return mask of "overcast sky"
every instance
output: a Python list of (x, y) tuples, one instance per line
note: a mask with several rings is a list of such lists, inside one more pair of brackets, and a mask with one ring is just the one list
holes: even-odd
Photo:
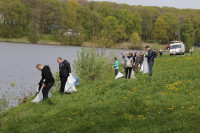
[(108, 1), (120, 3), (125, 3), (131, 5), (136, 5), (151, 6), (157, 6), (161, 7), (165, 6), (170, 7), (183, 8), (199, 9), (200, 9), (200, 0), (88, 0), (91, 1)]

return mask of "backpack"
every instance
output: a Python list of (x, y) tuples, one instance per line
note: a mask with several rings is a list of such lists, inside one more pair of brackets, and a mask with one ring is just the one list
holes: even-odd
[(126, 61), (126, 67), (132, 67), (132, 56), (131, 58), (127, 58)]

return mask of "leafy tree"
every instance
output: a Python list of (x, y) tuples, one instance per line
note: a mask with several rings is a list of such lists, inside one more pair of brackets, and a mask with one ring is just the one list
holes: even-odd
[(142, 26), (142, 39), (145, 40), (149, 39), (151, 38), (151, 34), (153, 27), (154, 15), (152, 11), (145, 7), (142, 8), (142, 6), (138, 12), (141, 14), (142, 20), (142, 24), (141, 22)]
[(132, 48), (139, 48), (139, 44), (141, 40), (138, 33), (136, 32), (132, 33), (132, 34), (129, 41), (132, 43)]
[(133, 25), (134, 23), (133, 31), (131, 32), (136, 32), (140, 35), (142, 35), (142, 24), (141, 26), (142, 19), (139, 13), (137, 12), (136, 11), (133, 15)]
[(91, 31), (92, 29), (91, 33), (92, 32), (91, 34), (93, 34), (91, 36), (93, 37), (91, 38), (98, 36), (100, 32), (102, 29), (103, 25), (103, 21), (101, 17), (96, 11), (92, 11), (92, 14), (90, 19), (91, 21), (92, 27)]
[(175, 33), (177, 32), (178, 34), (179, 30), (179, 22), (178, 18), (173, 14), (171, 13), (167, 13), (161, 16), (161, 18), (165, 21), (167, 30), (167, 41), (169, 42), (173, 40), (177, 40), (179, 38), (175, 38)]
[(80, 6), (79, 6), (77, 10), (78, 10), (77, 13), (78, 15), (77, 22), (80, 23), (80, 26), (81, 24), (85, 31), (84, 35), (85, 34), (87, 40), (89, 40), (91, 38), (92, 30), (92, 26), (91, 19), (90, 19), (92, 14), (91, 13), (90, 9), (88, 8), (90, 7)]
[(39, 33), (38, 28), (39, 27), (37, 23), (31, 22), (29, 25), (28, 39), (31, 43), (37, 43), (39, 41), (40, 37)]
[(117, 41), (120, 34), (118, 31), (119, 26), (118, 21), (115, 17), (111, 16), (107, 16), (109, 17), (105, 18), (102, 32), (101, 31), (101, 36), (107, 37), (109, 39), (113, 41), (114, 44), (116, 41)]
[[(125, 36), (130, 36), (133, 30), (134, 25), (134, 21), (133, 23), (134, 19), (133, 16), (130, 11), (131, 10), (123, 9), (119, 9), (121, 10), (117, 10), (115, 13), (115, 15), (120, 25), (124, 27), (125, 29), (125, 35), (123, 36), (127, 37)], [(126, 39), (125, 37), (124, 40)]]
[(157, 40), (162, 40), (163, 43), (163, 40), (167, 38), (167, 27), (165, 22), (162, 18), (158, 18), (154, 24), (153, 34), (153, 38)]
[(77, 18), (77, 12), (79, 4), (76, 0), (71, 0), (68, 2), (63, 1), (62, 3), (63, 7), (62, 18), (62, 29), (67, 29), (65, 30), (69, 29), (72, 29), (76, 26), (77, 22), (76, 24)]
[(45, 0), (41, 1), (39, 6), (40, 8), (40, 30), (42, 34), (51, 34), (52, 30), (57, 30), (61, 28), (62, 21), (63, 17), (62, 19), (62, 13), (63, 9), (61, 8), (59, 7), (61, 7), (61, 3), (56, 0)]
[(200, 23), (199, 19), (200, 21), (200, 16), (196, 16), (195, 18), (194, 16), (193, 23), (194, 30), (195, 34), (194, 32), (195, 41), (195, 44), (200, 42)]
[(14, 1), (6, 0), (1, 0), (0, 6), (0, 10), (2, 14), (4, 19), (2, 24), (0, 26), (0, 35), (3, 37), (9, 38), (14, 37), (19, 38), (25, 36), (27, 32), (27, 25), (26, 12), (27, 14), (25, 5), (24, 5), (19, 1), (21, 0), (12, 0)]
[(190, 19), (186, 18), (187, 19), (184, 19), (181, 25), (181, 33), (182, 37), (181, 37), (183, 42), (185, 43), (186, 47), (186, 51), (187, 51), (194, 45), (195, 37), (195, 32), (194, 30), (192, 21)]

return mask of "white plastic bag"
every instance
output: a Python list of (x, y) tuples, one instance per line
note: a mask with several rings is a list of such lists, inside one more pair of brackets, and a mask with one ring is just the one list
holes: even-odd
[(132, 68), (131, 75), (130, 79), (136, 79), (135, 75), (134, 77), (135, 74)]
[(76, 80), (71, 73), (70, 73), (66, 83), (65, 86), (64, 92), (68, 92), (69, 89), (70, 91), (70, 89), (74, 84), (76, 81)]
[(149, 72), (149, 68), (148, 64), (147, 59), (148, 58), (144, 57), (143, 66), (143, 74), (145, 74)]
[(75, 85), (71, 86), (68, 90), (65, 90), (65, 93), (72, 93), (77, 91), (75, 87)]
[(122, 73), (118, 72), (117, 77), (116, 75), (115, 79), (123, 78), (124, 76)]
[[(36, 99), (34, 99), (30, 102), (34, 103), (38, 103), (42, 101), (43, 99), (43, 93), (42, 92), (43, 88), (41, 88), (39, 92), (35, 98)], [(48, 97), (49, 98), (53, 95), (49, 92)]]
[(140, 72), (143, 72), (143, 63), (140, 70)]

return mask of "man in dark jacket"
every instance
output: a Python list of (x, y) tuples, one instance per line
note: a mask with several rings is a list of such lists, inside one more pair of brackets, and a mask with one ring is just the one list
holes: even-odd
[(43, 85), (43, 91), (42, 89), (43, 96), (43, 100), (49, 99), (48, 98), (48, 94), (51, 88), (54, 84), (54, 79), (50, 69), (49, 66), (46, 65), (44, 66), (40, 64), (38, 64), (37, 63), (36, 68), (41, 71), (41, 74), (42, 78), (38, 84), (37, 94), (39, 92)]
[(148, 51), (148, 55), (144, 56), (148, 58), (149, 69), (150, 75), (151, 77), (152, 75), (152, 70), (154, 62), (155, 54), (153, 50), (148, 46), (146, 46), (146, 50)]
[(70, 72), (71, 74), (71, 70), (70, 63), (66, 60), (64, 60), (60, 57), (58, 57), (57, 61), (59, 64), (59, 75), (61, 83), (60, 92), (63, 93), (64, 91), (65, 85), (67, 81), (67, 79), (69, 75)]

